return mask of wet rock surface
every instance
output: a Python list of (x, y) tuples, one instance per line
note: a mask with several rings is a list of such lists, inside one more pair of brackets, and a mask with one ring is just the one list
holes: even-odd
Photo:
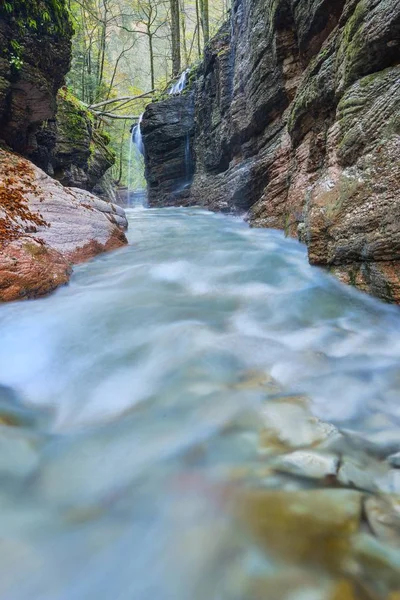
[(184, 95), (173, 96), (169, 99), (148, 106), (141, 124), (141, 128), (145, 150), (146, 177), (148, 186), (148, 201), (150, 206), (164, 206), (173, 205), (180, 202), (184, 203), (188, 197), (190, 185), (193, 177), (194, 167), (192, 152), (194, 129), (194, 94), (190, 92)]
[[(190, 194), (175, 197), (175, 204), (199, 204), (218, 211), (247, 212), (252, 226), (281, 228), (289, 235), (298, 237), (308, 245), (310, 262), (327, 267), (343, 281), (391, 302), (400, 302), (398, 239), (399, 186), (400, 52), (400, 10), (398, 2), (391, 0), (343, 0), (334, 3), (318, 0), (305, 3), (283, 0), (257, 0), (251, 3), (237, 0), (233, 4), (232, 19), (208, 45), (193, 88), (195, 96), (193, 151), (196, 167)], [(157, 180), (152, 202), (162, 204), (165, 198), (156, 191), (163, 186), (163, 174), (152, 170), (152, 145), (147, 148), (148, 178)], [(176, 118), (173, 105), (167, 101), (148, 108), (152, 115), (172, 111), (171, 120)]]
[(64, 187), (28, 161), (17, 155), (0, 150), (0, 228), (1, 232), (0, 263), (0, 300), (5, 301), (41, 296), (68, 282), (72, 264), (84, 261), (101, 252), (118, 248), (127, 242), (123, 230), (128, 226), (123, 209), (100, 199), (82, 190)]

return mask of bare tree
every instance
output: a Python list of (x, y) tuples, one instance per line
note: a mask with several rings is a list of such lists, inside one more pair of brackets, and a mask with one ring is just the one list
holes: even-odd
[(170, 0), (171, 18), (171, 33), (172, 55), (172, 75), (175, 76), (179, 74), (181, 69), (181, 58), (180, 29), (180, 11), (179, 0)]

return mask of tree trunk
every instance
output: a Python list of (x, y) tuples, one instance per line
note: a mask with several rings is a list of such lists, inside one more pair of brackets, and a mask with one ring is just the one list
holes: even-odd
[(204, 45), (206, 45), (209, 40), (209, 0), (200, 0), (200, 5), (201, 21), (203, 32)]
[(171, 29), (172, 51), (172, 75), (175, 76), (179, 74), (181, 70), (180, 40), (180, 15), (179, 0), (170, 0), (171, 14)]
[(155, 73), (154, 56), (153, 39), (153, 35), (148, 28), (149, 53), (150, 63), (151, 90), (155, 88)]
[(184, 0), (180, 0), (180, 14), (181, 28), (183, 48), (185, 65), (186, 69), (189, 65), (189, 61), (190, 62), (186, 36), (186, 20), (185, 7)]
[(200, 15), (199, 0), (196, 0), (196, 21), (197, 37), (198, 53), (199, 59), (201, 56), (201, 43), (200, 39), (201, 21)]

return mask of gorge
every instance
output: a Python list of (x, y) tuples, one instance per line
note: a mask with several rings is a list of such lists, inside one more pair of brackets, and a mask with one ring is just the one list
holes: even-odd
[[(246, 213), (251, 226), (278, 228), (308, 244), (310, 263), (326, 267), (343, 281), (392, 302), (400, 301), (399, 272), (399, 216), (400, 22), (400, 6), (398, 2), (367, 0), (297, 2), (293, 0), (238, 0), (233, 3), (231, 19), (206, 48), (204, 60), (191, 72), (189, 86), (181, 96), (168, 98), (147, 107), (142, 124), (150, 206), (199, 205), (218, 211)], [(185, 147), (188, 135), (196, 165), (191, 183), (183, 188)]]
[[(396, 0), (234, 0), (229, 17), (212, 37), (204, 21), (212, 3), (147, 0), (0, 0), (0, 599), (11, 600), (400, 600), (400, 289), (399, 285), (400, 5)], [(171, 8), (178, 12), (183, 58), (198, 49), (199, 61), (176, 68), (176, 51), (153, 90), (159, 52), (174, 36)], [(147, 203), (143, 201), (143, 157), (147, 186)], [(145, 71), (148, 88), (141, 90), (138, 80)], [(72, 31), (70, 16), (76, 29), (70, 64)], [(135, 82), (128, 80), (133, 61)], [(125, 194), (125, 211), (117, 202)]]

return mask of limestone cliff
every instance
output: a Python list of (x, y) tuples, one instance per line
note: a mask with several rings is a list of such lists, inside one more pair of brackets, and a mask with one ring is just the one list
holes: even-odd
[[(308, 245), (310, 262), (329, 268), (343, 280), (390, 301), (400, 302), (400, 136), (400, 2), (393, 0), (235, 0), (231, 19), (208, 46), (194, 86), (194, 134), (192, 150), (196, 166), (191, 188), (177, 203), (201, 204), (215, 210), (246, 212), (252, 226), (282, 228), (288, 235), (297, 236)], [(163, 122), (166, 102), (148, 108), (143, 121), (148, 178), (157, 180), (157, 189), (162, 191), (164, 179), (161, 170), (154, 174), (154, 148), (147, 130), (149, 120)], [(152, 204), (164, 202), (163, 193), (149, 197)], [(169, 143), (167, 127), (163, 131), (165, 147)], [(182, 147), (175, 152), (182, 155)]]
[[(0, 141), (3, 146), (0, 150), (0, 301), (34, 297), (51, 291), (68, 280), (72, 264), (92, 257), (100, 252), (119, 247), (127, 242), (123, 230), (127, 224), (123, 211), (83, 190), (64, 187), (20, 155), (29, 157), (39, 164), (47, 160), (45, 168), (65, 184), (92, 189), (112, 160), (104, 142), (100, 138), (93, 148), (93, 132), (79, 126), (80, 144), (73, 138), (79, 127), (71, 128), (71, 116), (66, 98), (56, 124), (57, 92), (62, 85), (70, 63), (70, 40), (72, 33), (64, 0), (7, 0), (0, 3)], [(82, 169), (73, 173), (75, 165)]]

